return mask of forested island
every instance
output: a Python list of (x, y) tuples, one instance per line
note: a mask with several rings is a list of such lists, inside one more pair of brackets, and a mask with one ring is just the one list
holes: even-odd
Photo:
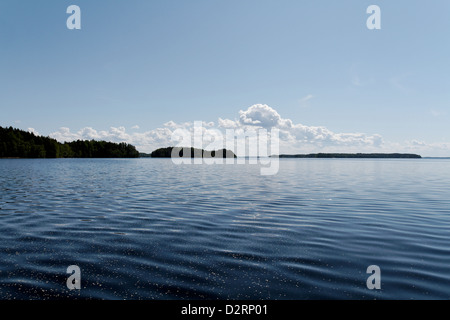
[(154, 151), (150, 155), (145, 155), (141, 154), (141, 156), (147, 156), (153, 158), (172, 158), (172, 152), (178, 153), (179, 157), (183, 157), (185, 151), (189, 151), (189, 155), (185, 157), (198, 158), (238, 158), (232, 151), (224, 149), (219, 150), (215, 151), (208, 151), (201, 149), (193, 148), (186, 147), (188, 148), (176, 147), (169, 147), (165, 148), (161, 148)]
[(298, 154), (292, 155), (282, 154), (278, 156), (273, 156), (271, 157), (288, 158), (372, 158), (370, 159), (377, 158), (401, 158), (418, 159), (423, 158), (419, 155), (415, 154), (390, 153), (332, 153), (318, 153), (314, 154)]
[(139, 157), (139, 153), (134, 146), (126, 143), (115, 143), (103, 141), (87, 140), (81, 140), (70, 142), (61, 143), (54, 139), (47, 137), (38, 136), (32, 133), (10, 127), (6, 128), (0, 127), (0, 158), (135, 158)]

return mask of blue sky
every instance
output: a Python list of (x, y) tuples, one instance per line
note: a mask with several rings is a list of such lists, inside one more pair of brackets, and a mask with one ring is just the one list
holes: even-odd
[[(129, 141), (148, 151), (156, 146), (155, 135), (161, 140), (169, 121), (179, 124), (198, 120), (218, 124), (218, 118), (238, 121), (243, 112), (249, 112), (252, 105), (266, 105), (282, 118), (307, 128), (323, 127), (333, 134), (348, 133), (362, 133), (368, 136), (379, 135), (385, 142), (367, 150), (392, 151), (415, 151), (424, 155), (450, 156), (450, 32), (450, 2), (446, 0), (422, 1), (350, 1), (182, 0), (141, 0), (117, 1), (51, 0), (45, 1), (1, 0), (0, 8), (0, 125), (29, 129), (63, 140), (90, 137)], [(81, 30), (67, 30), (66, 25), (66, 8), (73, 3), (81, 8)], [(381, 9), (381, 30), (368, 30), (366, 7), (376, 3)], [(320, 144), (306, 149), (298, 140), (294, 151), (354, 150), (347, 144)]]

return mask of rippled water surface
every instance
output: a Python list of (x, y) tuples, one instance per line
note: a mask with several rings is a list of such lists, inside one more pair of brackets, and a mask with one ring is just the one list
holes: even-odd
[[(2, 159), (0, 166), (0, 299), (96, 298), (105, 299), (435, 299), (450, 299), (450, 160), (281, 159), (279, 174), (261, 177), (258, 165), (174, 165), (169, 159), (104, 159), (10, 160)], [(77, 264), (81, 269), (81, 291), (68, 291), (66, 268)], [(381, 269), (381, 290), (369, 290), (366, 286), (368, 265), (378, 265)]]

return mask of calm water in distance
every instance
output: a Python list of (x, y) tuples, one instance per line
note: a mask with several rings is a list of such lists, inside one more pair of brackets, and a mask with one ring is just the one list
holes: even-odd
[[(450, 299), (450, 160), (289, 159), (280, 159), (280, 172), (273, 176), (261, 176), (259, 165), (175, 165), (168, 159), (80, 159), (12, 160), (2, 159), (0, 163), (0, 299), (94, 298), (99, 299)], [(77, 264), (81, 269), (81, 291), (68, 291), (66, 268)], [(381, 267), (381, 290), (370, 290), (366, 287), (367, 269), (371, 264)]]

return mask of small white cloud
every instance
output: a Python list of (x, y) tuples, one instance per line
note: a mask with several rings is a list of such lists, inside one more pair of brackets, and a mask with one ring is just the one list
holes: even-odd
[(136, 130), (140, 129), (141, 128), (137, 125), (136, 125), (132, 127), (131, 128), (131, 129)]
[(238, 127), (239, 126), (239, 122), (238, 121), (234, 121), (229, 119), (225, 119), (219, 118), (218, 121), (218, 127), (220, 128), (229, 129), (233, 129)]
[(187, 122), (180, 124), (174, 122), (174, 121), (171, 120), (165, 123), (164, 122), (164, 127), (170, 128), (172, 129), (183, 128), (187, 127), (192, 126), (192, 124), (191, 122)]
[(245, 111), (239, 111), (239, 117), (241, 125), (249, 125), (260, 126), (264, 128), (270, 128), (278, 125), (281, 118), (277, 111), (267, 105), (257, 104), (252, 106)]
[(165, 123), (164, 126), (166, 127), (173, 128), (177, 128), (178, 126), (175, 122), (171, 120), (171, 121)]
[(441, 111), (439, 110), (431, 109), (430, 112), (433, 117), (438, 117), (446, 115), (446, 112)]
[(416, 140), (413, 140), (408, 143), (413, 146), (418, 146), (423, 147), (428, 145), (425, 142)]
[(28, 132), (31, 133), (32, 133), (37, 136), (41, 135), (33, 128), (28, 128)]
[(213, 122), (203, 122), (203, 126), (212, 128), (213, 127), (215, 126), (215, 123)]
[(299, 103), (300, 107), (309, 107), (310, 103), (308, 102), (315, 97), (311, 94), (309, 94), (299, 100)]
[(313, 98), (315, 97), (311, 94), (308, 94), (308, 95), (300, 99), (300, 102), (306, 102), (312, 99)]

